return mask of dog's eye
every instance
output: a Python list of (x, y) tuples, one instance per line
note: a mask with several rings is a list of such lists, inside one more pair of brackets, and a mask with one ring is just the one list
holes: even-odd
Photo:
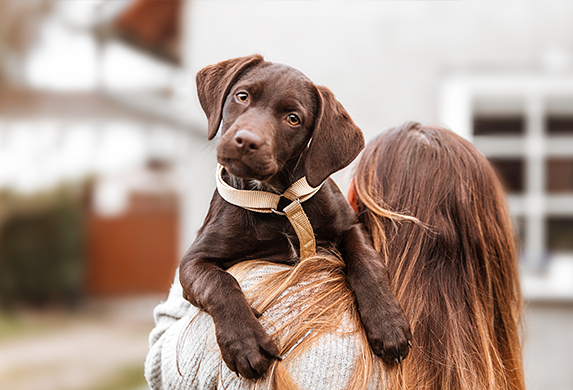
[(297, 115), (293, 114), (289, 114), (286, 119), (289, 124), (293, 126), (299, 125), (301, 123), (300, 119)]
[(247, 102), (249, 99), (249, 97), (247, 93), (243, 92), (239, 92), (235, 95), (237, 99), (238, 100), (243, 103)]

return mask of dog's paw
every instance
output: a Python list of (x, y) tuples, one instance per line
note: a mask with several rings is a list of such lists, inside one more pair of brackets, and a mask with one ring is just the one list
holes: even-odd
[(279, 352), (275, 344), (269, 335), (265, 331), (258, 321), (241, 324), (237, 324), (232, 328), (222, 329), (217, 331), (217, 340), (224, 361), (230, 370), (247, 379), (257, 379), (263, 376), (268, 370), (274, 359), (280, 359)]
[(369, 343), (374, 353), (382, 357), (387, 363), (394, 364), (399, 364), (408, 356), (411, 345), (411, 333), (409, 325), (403, 313), (399, 308), (392, 310), (378, 309), (379, 313), (372, 315), (373, 313), (363, 319), (364, 326)]

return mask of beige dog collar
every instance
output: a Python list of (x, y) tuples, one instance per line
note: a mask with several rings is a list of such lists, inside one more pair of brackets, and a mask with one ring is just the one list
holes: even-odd
[[(316, 246), (314, 234), (311, 224), (302, 207), (301, 203), (311, 198), (321, 188), (322, 184), (315, 188), (311, 187), (307, 182), (305, 176), (294, 183), (281, 195), (265, 191), (243, 190), (239, 190), (232, 187), (224, 181), (222, 176), (224, 168), (220, 163), (217, 170), (217, 189), (222, 198), (226, 200), (227, 202), (254, 212), (267, 213), (274, 213), (280, 215), (284, 215), (288, 218), (296, 233), (300, 243), (300, 254), (301, 258), (306, 258), (316, 253)], [(282, 212), (277, 210), (278, 204), (282, 196), (292, 201)]]

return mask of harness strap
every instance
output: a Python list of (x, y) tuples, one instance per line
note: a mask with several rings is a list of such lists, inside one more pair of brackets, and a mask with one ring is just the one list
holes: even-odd
[(300, 248), (300, 255), (301, 259), (316, 255), (316, 246), (314, 233), (310, 221), (305, 213), (299, 200), (297, 199), (283, 209), (295, 231), (299, 240)]
[[(309, 199), (321, 188), (322, 184), (315, 188), (311, 187), (307, 182), (305, 176), (294, 183), (281, 195), (265, 191), (241, 190), (234, 188), (225, 182), (222, 176), (224, 168), (220, 163), (217, 170), (217, 189), (222, 198), (232, 204), (246, 209), (251, 211), (263, 213), (275, 213), (279, 215), (284, 215), (288, 218), (296, 233), (300, 244), (300, 255), (302, 259), (316, 254), (316, 244), (313, 230), (309, 220), (302, 207), (301, 203)], [(290, 204), (284, 208), (284, 212), (277, 211), (277, 209), (281, 196), (291, 200)]]

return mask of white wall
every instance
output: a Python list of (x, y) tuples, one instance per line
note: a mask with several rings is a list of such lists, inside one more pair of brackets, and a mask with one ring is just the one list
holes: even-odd
[[(229, 1), (194, 0), (187, 3), (184, 48), (186, 68), (189, 74), (188, 85), (181, 86), (189, 98), (187, 109), (200, 126), (206, 127), (206, 120), (195, 95), (194, 74), (206, 65), (237, 56), (260, 53), (269, 61), (286, 63), (301, 70), (318, 84), (326, 85), (334, 92), (369, 139), (383, 130), (409, 120), (438, 123), (438, 100), (441, 83), (452, 74), (473, 72), (486, 73), (526, 71), (543, 73), (547, 67), (570, 68), (573, 49), (573, 2), (567, 0), (374, 1)], [(214, 183), (214, 141), (207, 143), (206, 138), (194, 147), (198, 162), (204, 167), (190, 169), (189, 181), (193, 180), (192, 198), (196, 200), (186, 208), (194, 213), (186, 216), (184, 247), (202, 222)], [(335, 178), (344, 186), (339, 173)]]
[(449, 1), (221, 1), (198, 0), (191, 2), (188, 12), (189, 26), (185, 51), (189, 71), (194, 73), (207, 64), (233, 57), (253, 53), (263, 54), (270, 61), (286, 63), (301, 70), (317, 83), (331, 88), (369, 138), (382, 130), (408, 120), (437, 121), (437, 94), (441, 79), (452, 73), (462, 71), (533, 70), (542, 65), (543, 59), (551, 49), (573, 50), (573, 2), (568, 0), (554, 1), (501, 0)]

